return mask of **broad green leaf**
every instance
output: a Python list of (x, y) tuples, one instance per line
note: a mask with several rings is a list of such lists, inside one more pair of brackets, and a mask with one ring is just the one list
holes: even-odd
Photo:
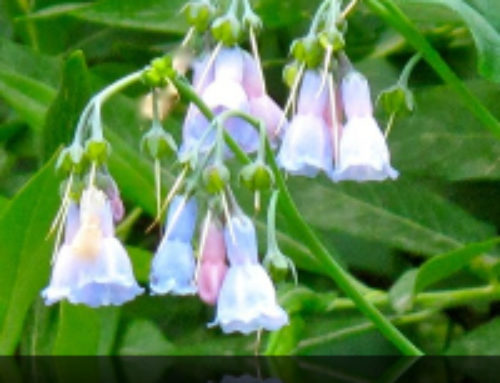
[(91, 95), (90, 82), (84, 56), (81, 51), (75, 51), (65, 60), (63, 71), (61, 84), (58, 90), (57, 94), (47, 112), (42, 133), (42, 160), (50, 157), (56, 148), (62, 144), (69, 145), (73, 136), (81, 112), (85, 106)]
[(422, 186), (402, 179), (394, 182), (372, 183), (345, 183), (335, 184), (331, 183), (327, 186), (312, 183), (307, 180), (290, 178), (289, 182), (292, 193), (300, 210), (308, 222), (315, 227), (325, 230), (333, 229), (371, 240), (376, 240), (398, 248), (425, 256), (430, 256), (456, 249), (469, 242), (480, 241), (493, 236), (495, 232), (494, 228), (474, 218), (460, 208)]
[(104, 0), (94, 3), (88, 7), (84, 7), (71, 11), (70, 14), (84, 20), (119, 28), (129, 28), (150, 31), (181, 34), (187, 30), (187, 24), (184, 20), (183, 16), (179, 14), (184, 2), (180, 0), (145, 0), (141, 1), (129, 0)]
[(469, 244), (459, 249), (433, 257), (422, 264), (419, 268), (411, 269), (404, 273), (396, 282), (389, 291), (389, 297), (392, 307), (398, 312), (403, 312), (412, 308), (415, 296), (428, 287), (450, 276), (464, 268), (475, 258), (492, 250), (495, 245), (500, 241), (500, 239), (496, 238), (487, 241)]
[(143, 283), (148, 283), (151, 264), (153, 254), (146, 250), (138, 247), (127, 246), (127, 251), (129, 255), (132, 262), (133, 266), (134, 273), (138, 282)]
[(129, 323), (118, 351), (119, 355), (165, 355), (172, 354), (175, 346), (167, 340), (161, 331), (153, 322), (146, 320), (136, 320)]
[(62, 302), (59, 306), (58, 326), (52, 351), (52, 355), (107, 355), (111, 354), (118, 325), (119, 313), (120, 309), (115, 307), (109, 307), (96, 309), (87, 307), (83, 305), (73, 305), (67, 302)]
[(51, 102), (55, 94), (53, 89), (40, 82), (18, 74), (9, 70), (4, 69), (0, 65), (0, 99), (2, 99), (14, 109), (20, 116), (21, 114), (31, 127), (38, 130), (43, 125), (45, 111), (46, 113), (45, 105)]
[[(472, 179), (498, 179), (500, 175), (500, 164), (498, 160), (500, 153), (500, 141), (489, 132), (477, 129), (477, 121), (472, 115), (462, 108), (458, 107), (455, 101), (449, 98), (451, 90), (449, 86), (436, 86), (431, 88), (417, 88), (414, 93), (418, 110), (411, 116), (400, 120), (396, 119), (395, 125), (388, 140), (394, 165), (404, 172), (427, 177), (432, 176), (454, 181)], [(468, 84), (490, 109), (494, 111), (500, 94), (499, 86), (475, 82), (468, 82)]]
[(478, 12), (466, 2), (462, 0), (409, 0), (401, 3), (408, 4), (437, 5), (446, 7), (454, 12), (458, 13), (470, 31), (474, 39), (478, 50), (479, 58), (478, 64), (480, 73), (485, 77), (494, 81), (500, 82), (500, 35), (496, 29)]
[(500, 331), (500, 318), (496, 318), (485, 324), (478, 327), (452, 342), (445, 355), (459, 355), (466, 356), (489, 355), (498, 355), (500, 352), (500, 344), (498, 341), (498, 335)]
[(415, 282), (414, 294), (422, 291), (433, 284), (450, 276), (460, 270), (468, 264), (475, 258), (492, 250), (500, 240), (498, 237), (493, 239), (483, 242), (469, 244), (459, 249), (431, 258), (419, 267)]
[(41, 82), (48, 86), (55, 87), (59, 81), (61, 66), (61, 61), (53, 57), (41, 54), (26, 46), (18, 44), (4, 38), (0, 38), (0, 68), (4, 68), (16, 73)]
[(419, 269), (410, 269), (403, 274), (396, 282), (389, 291), (389, 297), (392, 308), (397, 312), (400, 313), (407, 311), (412, 308), (413, 304), (414, 295), (415, 287), (415, 281), (418, 274)]
[(2, 243), (2, 266), (0, 270), (0, 354), (9, 354), (13, 353), (20, 337), (26, 313), (33, 302), (40, 293), (41, 288), (48, 282), (49, 267), (52, 242), (45, 239), (59, 202), (58, 188), (59, 184), (54, 171), (54, 159), (45, 165), (18, 193), (11, 201), (5, 210), (0, 222), (0, 243)]

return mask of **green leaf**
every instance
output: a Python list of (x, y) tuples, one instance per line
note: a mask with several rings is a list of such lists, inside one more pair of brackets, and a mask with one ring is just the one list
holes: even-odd
[(410, 0), (403, 3), (408, 4), (437, 5), (446, 7), (459, 15), (470, 31), (477, 47), (479, 57), (478, 64), (480, 74), (493, 81), (500, 82), (500, 35), (496, 29), (477, 11), (463, 0)]
[(13, 354), (21, 334), (26, 314), (32, 303), (40, 293), (41, 288), (48, 282), (51, 248), (51, 242), (45, 239), (59, 202), (58, 191), (58, 181), (55, 176), (54, 167), (55, 160), (52, 159), (23, 187), (11, 201), (5, 210), (0, 222), (0, 243), (2, 243), (2, 266), (0, 270), (0, 354)]
[[(394, 165), (402, 172), (425, 177), (433, 176), (453, 181), (475, 179), (500, 179), (500, 162), (496, 160), (500, 157), (500, 143), (497, 138), (487, 131), (477, 129), (477, 120), (463, 108), (457, 107), (456, 102), (450, 100), (451, 86), (436, 86), (428, 88), (418, 88), (414, 91), (418, 111), (411, 116), (400, 120), (396, 119), (395, 125), (389, 137), (389, 144)], [(494, 110), (500, 96), (499, 86), (476, 81), (466, 83), (492, 111)]]
[(498, 335), (500, 332), (500, 318), (497, 318), (465, 334), (458, 339), (452, 342), (445, 355), (459, 355), (466, 356), (489, 355), (498, 355), (500, 352), (500, 344), (498, 341)]
[(415, 281), (418, 274), (419, 269), (410, 269), (403, 274), (396, 282), (389, 291), (389, 299), (392, 307), (396, 312), (401, 313), (407, 311), (412, 308), (413, 304), (415, 285)]
[(498, 237), (490, 240), (482, 242), (469, 244), (459, 249), (433, 257), (425, 262), (417, 269), (410, 269), (401, 276), (391, 288), (389, 292), (389, 297), (392, 307), (398, 312), (403, 312), (407, 311), (413, 307), (414, 300), (416, 295), (428, 287), (450, 276), (464, 268), (475, 258), (490, 251), (500, 240)]
[(128, 326), (118, 352), (121, 355), (167, 355), (172, 354), (174, 347), (165, 337), (159, 328), (152, 322), (144, 319), (143, 319), (130, 322)]
[(414, 294), (422, 291), (429, 286), (452, 275), (463, 268), (475, 258), (492, 250), (497, 243), (500, 242), (500, 238), (495, 238), (490, 240), (482, 242), (469, 244), (457, 250), (453, 251), (434, 257), (423, 264), (419, 268), (415, 282)]
[(20, 116), (21, 114), (31, 127), (37, 130), (43, 125), (45, 111), (46, 113), (45, 105), (51, 102), (55, 94), (54, 90), (42, 83), (8, 70), (4, 69), (0, 65), (0, 97), (16, 111)]
[(67, 302), (62, 302), (59, 306), (58, 326), (52, 351), (52, 355), (107, 355), (111, 354), (118, 325), (118, 321), (120, 309), (115, 307), (109, 307), (96, 309), (87, 307), (83, 305), (73, 305)]
[(68, 145), (70, 143), (81, 112), (85, 106), (91, 95), (91, 91), (89, 78), (84, 56), (81, 51), (74, 51), (66, 60), (63, 68), (62, 81), (57, 94), (47, 112), (42, 133), (42, 160), (50, 157), (56, 148), (62, 144)]
[(402, 180), (394, 182), (372, 183), (351, 183), (329, 184), (328, 187), (312, 183), (308, 180), (290, 179), (289, 184), (295, 200), (305, 218), (312, 226), (325, 230), (333, 229), (370, 240), (376, 240), (398, 248), (425, 256), (435, 255), (462, 247), (465, 243), (480, 241), (493, 236), (495, 232), (494, 228), (477, 220), (457, 206), (418, 184)]
[(53, 57), (41, 54), (26, 46), (18, 44), (4, 38), (0, 38), (0, 68), (4, 68), (16, 73), (30, 78), (30, 79), (39, 81), (51, 87), (55, 87), (59, 81), (61, 66), (61, 61)]
[(394, 0), (366, 0), (366, 4), (378, 15), (403, 35), (408, 42), (417, 50), (436, 72), (459, 96), (462, 100), (463, 104), (470, 110), (485, 127), (498, 137), (500, 137), (500, 123), (492, 114), (462, 82), (417, 28), (395, 3)]
[(71, 11), (70, 14), (84, 20), (92, 22), (120, 28), (128, 28), (149, 31), (181, 34), (187, 30), (187, 25), (182, 16), (179, 12), (184, 4), (183, 0), (145, 0), (141, 1), (129, 0), (104, 0), (94, 3), (88, 7), (84, 7)]

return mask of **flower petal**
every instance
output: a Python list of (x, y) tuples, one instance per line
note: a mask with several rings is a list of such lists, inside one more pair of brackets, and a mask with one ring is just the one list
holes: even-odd
[(299, 114), (292, 119), (291, 123), (286, 132), (277, 159), (278, 164), (288, 172), (295, 175), (314, 176), (321, 170), (329, 174), (332, 169), (333, 154), (331, 134), (323, 120), (310, 114), (304, 115)]
[(180, 295), (194, 294), (196, 290), (194, 283), (195, 261), (191, 244), (175, 240), (164, 241), (156, 253), (152, 263), (152, 267), (150, 277), (150, 286), (153, 294), (165, 294), (170, 293)]
[(217, 304), (217, 311), (215, 320), (208, 326), (220, 325), (224, 333), (240, 332), (245, 334), (262, 329), (273, 331), (279, 329), (288, 323), (288, 315), (277, 303), (274, 287), (268, 275), (260, 264), (249, 263), (230, 267), (227, 273), (222, 286)]
[(332, 177), (334, 181), (347, 180), (364, 181), (377, 180), (379, 181), (388, 178), (394, 179), (398, 177), (398, 172), (390, 166), (389, 152), (384, 137), (375, 120), (371, 117), (365, 118), (352, 118), (344, 127), (340, 143), (339, 163), (337, 168), (333, 173)]

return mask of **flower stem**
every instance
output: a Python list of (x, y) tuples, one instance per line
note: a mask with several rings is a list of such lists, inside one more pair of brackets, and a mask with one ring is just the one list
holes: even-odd
[[(281, 172), (278, 168), (269, 141), (266, 141), (266, 147), (270, 164), (273, 170), (281, 197), (279, 202), (283, 212), (287, 217), (289, 221), (294, 223), (297, 231), (308, 245), (310, 250), (323, 265), (331, 277), (337, 284), (352, 300), (363, 314), (370, 319), (381, 332), (385, 336), (405, 355), (422, 355), (421, 351), (414, 345), (359, 291), (355, 280), (339, 264), (323, 245), (302, 217), (295, 204), (288, 190)], [(186, 81), (175, 76), (171, 81), (177, 89), (179, 94), (195, 104), (207, 119), (213, 120), (216, 116)], [(224, 132), (226, 143), (234, 153), (237, 159), (246, 164), (252, 161), (227, 132)], [(258, 128), (260, 125), (260, 121), (242, 112), (236, 111), (235, 114)]]

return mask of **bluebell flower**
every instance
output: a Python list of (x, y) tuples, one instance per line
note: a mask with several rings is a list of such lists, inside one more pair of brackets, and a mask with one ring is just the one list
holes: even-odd
[(275, 289), (266, 271), (258, 261), (257, 246), (257, 240), (254, 226), (251, 220), (241, 212), (229, 218), (224, 231), (225, 242), (230, 266), (225, 276), (217, 301), (216, 318), (209, 326), (219, 325), (224, 333), (239, 332), (245, 334), (262, 329), (271, 330), (277, 330), (288, 323), (288, 315), (277, 303)]
[(331, 133), (325, 119), (325, 111), (327, 107), (327, 88), (320, 89), (321, 85), (321, 76), (317, 71), (307, 70), (304, 75), (299, 93), (297, 112), (292, 119), (289, 126), (284, 135), (283, 141), (278, 154), (277, 161), (280, 167), (292, 175), (316, 176), (321, 170), (330, 175), (333, 167), (333, 150)]
[(74, 304), (83, 304), (93, 307), (112, 305), (119, 305), (132, 299), (143, 292), (142, 288), (138, 285), (133, 274), (132, 266), (125, 249), (118, 239), (114, 235), (114, 226), (110, 202), (103, 192), (93, 187), (90, 187), (83, 192), (79, 207), (73, 203), (69, 206), (66, 222), (64, 242), (57, 252), (49, 286), (42, 291), (42, 296), (48, 305), (64, 299)]
[[(209, 55), (205, 54), (200, 59), (195, 61), (193, 67), (193, 86), (204, 101), (216, 115), (228, 110), (240, 110), (263, 120), (267, 127), (270, 139), (273, 143), (277, 135), (278, 124), (285, 119), (282, 110), (269, 96), (265, 90), (262, 74), (256, 61), (249, 53), (238, 47), (224, 47), (219, 51), (211, 66)], [(181, 154), (194, 147), (201, 138), (209, 125), (207, 120), (196, 107), (191, 105), (188, 110), (183, 128), (183, 143), (180, 150)], [(226, 122), (225, 127), (234, 140), (247, 152), (255, 152), (259, 145), (259, 133), (251, 124), (237, 117), (231, 117)], [(214, 141), (216, 135), (212, 134), (206, 137), (201, 149), (206, 150)]]
[(170, 293), (180, 295), (194, 294), (197, 290), (194, 281), (194, 276), (196, 265), (191, 242), (193, 237), (196, 223), (197, 210), (196, 199), (185, 196), (175, 196), (172, 201), (169, 208), (165, 233), (155, 254), (150, 275), (150, 286), (153, 294), (165, 294)]
[(361, 182), (374, 180), (379, 181), (389, 178), (396, 179), (399, 173), (390, 165), (390, 154), (383, 134), (374, 118), (368, 82), (363, 75), (356, 71), (352, 71), (346, 75), (341, 84), (341, 92), (342, 102), (347, 121), (342, 130), (340, 138), (338, 162), (332, 176), (333, 181), (352, 180)]

